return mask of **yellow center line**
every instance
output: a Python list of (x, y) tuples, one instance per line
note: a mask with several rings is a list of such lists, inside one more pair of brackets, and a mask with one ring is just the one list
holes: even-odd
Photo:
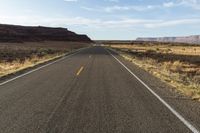
[(83, 69), (84, 69), (83, 65), (79, 70), (76, 75), (79, 76)]

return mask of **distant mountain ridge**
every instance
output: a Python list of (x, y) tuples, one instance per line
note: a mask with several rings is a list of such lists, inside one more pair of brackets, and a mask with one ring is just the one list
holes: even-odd
[(191, 35), (193, 36), (178, 37), (161, 37), (155, 38), (157, 37), (153, 38), (138, 38), (135, 40), (140, 41), (151, 41), (166, 42), (172, 42), (187, 43), (196, 44), (200, 44), (200, 35)]
[(9, 25), (4, 24), (0, 24), (0, 42), (20, 42), (31, 41), (29, 42), (36, 41), (68, 41), (87, 42), (91, 42), (91, 39), (86, 35), (80, 35), (68, 30), (69, 29), (63, 28), (54, 28), (38, 26), (38, 27), (27, 26)]

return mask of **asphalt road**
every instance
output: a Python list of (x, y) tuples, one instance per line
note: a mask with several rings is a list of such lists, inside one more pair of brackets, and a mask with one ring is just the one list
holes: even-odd
[[(148, 89), (108, 52), (102, 47), (95, 46), (84, 50), (74, 55), (21, 77), (0, 86), (0, 133), (135, 133), (188, 133), (193, 132), (181, 120), (154, 95)], [(198, 123), (193, 122), (192, 124), (197, 130)], [(118, 56), (111, 52), (114, 56), (118, 57)]]

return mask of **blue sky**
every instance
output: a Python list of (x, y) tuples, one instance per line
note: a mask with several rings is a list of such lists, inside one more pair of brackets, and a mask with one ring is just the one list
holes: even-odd
[(200, 34), (200, 0), (0, 0), (0, 23), (12, 24), (25, 25), (37, 26), (37, 25), (57, 27), (65, 27), (71, 30), (82, 34), (86, 34), (93, 39), (119, 39), (123, 40), (130, 39), (134, 39), (138, 37), (145, 37), (168, 36), (180, 36), (193, 35)]

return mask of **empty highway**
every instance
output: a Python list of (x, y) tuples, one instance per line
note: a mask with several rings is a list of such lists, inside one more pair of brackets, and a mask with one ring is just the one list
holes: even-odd
[(199, 132), (200, 125), (199, 110), (199, 103), (180, 96), (171, 92), (165, 88), (162, 82), (152, 76), (129, 62), (124, 60), (112, 51), (107, 50), (103, 47), (97, 46), (84, 49), (72, 55), (66, 57), (56, 62), (14, 79), (0, 84), (0, 133), (186, 133)]

